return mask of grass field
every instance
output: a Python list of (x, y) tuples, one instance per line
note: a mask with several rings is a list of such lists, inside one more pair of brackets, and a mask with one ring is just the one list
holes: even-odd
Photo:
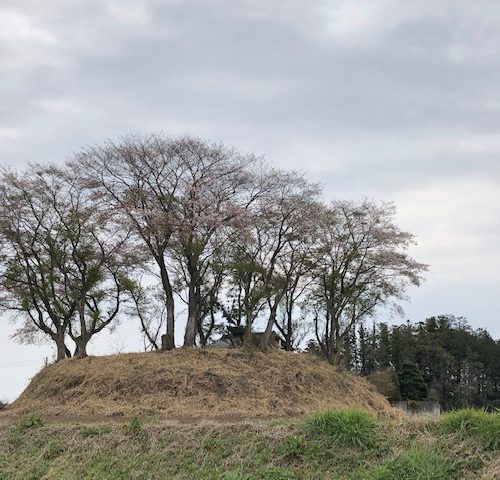
[(161, 422), (152, 418), (136, 419), (131, 421), (83, 424), (45, 422), (41, 417), (33, 416), (0, 425), (0, 479), (108, 479), (156, 479), (289, 480), (296, 479), (421, 480), (476, 479), (491, 480), (500, 478), (500, 444), (491, 439), (500, 439), (500, 413), (494, 414), (459, 412), (437, 419), (377, 420), (365, 412), (352, 409), (315, 414), (302, 420), (251, 421), (234, 423), (217, 423), (178, 424)]

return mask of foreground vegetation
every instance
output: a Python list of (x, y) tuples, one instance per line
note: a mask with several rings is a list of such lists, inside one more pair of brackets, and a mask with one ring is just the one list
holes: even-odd
[(303, 421), (272, 421), (230, 424), (211, 423), (192, 425), (159, 424), (151, 419), (135, 419), (128, 423), (84, 424), (49, 424), (35, 416), (0, 427), (0, 479), (201, 479), (249, 480), (266, 479), (348, 479), (369, 480), (414, 479), (441, 480), (467, 478), (494, 479), (500, 476), (499, 444), (488, 439), (500, 437), (500, 413), (490, 414), (466, 411), (449, 414), (440, 419), (408, 419), (403, 421), (377, 422), (363, 411), (343, 411), (319, 413)]

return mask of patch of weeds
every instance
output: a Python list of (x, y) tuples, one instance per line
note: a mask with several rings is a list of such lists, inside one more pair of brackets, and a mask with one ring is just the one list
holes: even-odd
[(235, 471), (230, 471), (222, 474), (221, 480), (246, 480), (247, 476), (246, 478), (242, 473)]
[(12, 449), (16, 449), (21, 447), (25, 442), (24, 428), (23, 430), (22, 428), (17, 426), (10, 429), (6, 439), (8, 444)]
[[(49, 465), (46, 463), (42, 463), (42, 464), (34, 466), (30, 471), (26, 473), (26, 476), (20, 477), (14, 477), (15, 478), (21, 478), (24, 480), (39, 480), (43, 478), (46, 478), (47, 471), (49, 470)], [(6, 477), (10, 479), (9, 480), (13, 477)]]
[(118, 480), (125, 480), (130, 478), (130, 472), (124, 464), (115, 457), (111, 451), (101, 451), (98, 455), (91, 457), (88, 463), (83, 466), (84, 475), (75, 476), (75, 478), (95, 479)]
[(162, 448), (166, 448), (170, 447), (170, 446), (174, 440), (174, 435), (171, 433), (165, 433), (165, 434), (161, 436), (159, 440), (159, 444)]
[(86, 427), (82, 427), (80, 432), (82, 436), (82, 437), (86, 438), (91, 437), (97, 437), (106, 434), (110, 432), (110, 428), (108, 427), (96, 426), (84, 426)]
[(157, 419), (158, 420), (156, 416), (151, 414), (152, 415), (144, 415), (141, 417), (142, 419), (143, 424), (147, 424), (149, 425), (157, 423)]
[(500, 412), (490, 413), (482, 410), (466, 409), (448, 413), (442, 416), (441, 420), (441, 424), (445, 431), (450, 432), (456, 432), (476, 438), (485, 449), (496, 450), (500, 449)]
[(276, 453), (282, 458), (292, 459), (295, 458), (300, 458), (303, 454), (306, 447), (306, 440), (301, 436), (288, 436), (283, 439), (277, 444), (276, 449)]
[(468, 432), (472, 426), (489, 415), (488, 413), (482, 410), (472, 409), (466, 408), (444, 414), (439, 421), (446, 431), (451, 432)]
[(227, 395), (227, 387), (223, 378), (219, 375), (209, 370), (206, 370), (203, 375), (206, 380), (207, 380), (208, 384), (206, 387), (215, 393), (219, 395)]
[(457, 479), (459, 474), (460, 466), (457, 462), (454, 462), (440, 454), (426, 451), (416, 450), (410, 450), (391, 460), (386, 461), (377, 467), (355, 478), (362, 480), (450, 480)]
[(484, 448), (492, 450), (500, 450), (500, 413), (496, 413), (494, 414), (488, 414), (491, 416), (480, 421), (477, 425), (473, 427), (472, 431), (480, 440)]
[(203, 439), (202, 444), (202, 448), (209, 451), (214, 450), (217, 448), (218, 443), (216, 439), (208, 437), (208, 438)]
[(64, 449), (60, 444), (51, 442), (47, 446), (43, 454), (43, 458), (46, 460), (52, 460), (64, 452)]
[(305, 423), (305, 429), (310, 435), (340, 444), (362, 448), (367, 448), (374, 444), (377, 425), (375, 419), (368, 413), (362, 410), (356, 409), (346, 409), (344, 410), (319, 412), (309, 417)]
[(295, 480), (296, 478), (294, 472), (288, 469), (284, 469), (277, 467), (273, 467), (275, 468), (270, 468), (261, 470), (255, 473), (248, 477), (248, 480)]
[(129, 434), (135, 436), (141, 435), (143, 431), (141, 423), (138, 417), (134, 417), (129, 424), (125, 425), (125, 431)]
[(34, 428), (43, 426), (46, 422), (40, 416), (33, 414), (21, 420), (19, 424), (19, 427), (23, 429)]
[(260, 470), (250, 475), (246, 475), (238, 471), (230, 471), (222, 474), (221, 480), (296, 480), (297, 477), (295, 476), (294, 472), (288, 469), (283, 469), (278, 467), (269, 468)]
[(266, 424), (272, 427), (287, 425), (291, 422), (290, 421), (289, 419), (285, 417), (280, 417), (282, 418), (274, 418), (267, 421)]

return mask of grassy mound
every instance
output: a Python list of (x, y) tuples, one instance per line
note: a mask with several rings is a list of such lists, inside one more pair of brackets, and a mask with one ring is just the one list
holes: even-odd
[(316, 411), (352, 407), (361, 408), (378, 417), (396, 417), (400, 414), (367, 382), (356, 376), (337, 369), (311, 355), (275, 351), (266, 353), (219, 349), (207, 350), (190, 349), (159, 353), (141, 353), (65, 360), (45, 368), (35, 376), (24, 392), (2, 415), (25, 415), (32, 412), (50, 416), (159, 416), (178, 419), (215, 418), (222, 420), (238, 420), (244, 418), (298, 416)]

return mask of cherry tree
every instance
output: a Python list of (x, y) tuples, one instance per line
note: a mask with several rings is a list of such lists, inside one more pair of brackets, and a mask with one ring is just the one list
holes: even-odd
[(401, 230), (394, 222), (395, 208), (391, 203), (377, 203), (367, 200), (361, 201), (336, 201), (324, 208), (322, 213), (318, 218), (319, 232), (313, 257), (316, 267), (314, 273), (314, 289), (308, 299), (314, 320), (316, 338), (323, 352), (331, 362), (341, 362), (339, 354), (343, 340), (355, 324), (374, 314), (377, 308), (389, 304), (399, 309), (398, 301), (404, 299), (406, 289), (411, 285), (420, 286), (423, 273), (427, 270), (427, 266), (414, 260), (408, 253), (408, 249), (414, 242), (414, 236)]
[(253, 156), (245, 156), (228, 147), (187, 136), (172, 138), (162, 135), (127, 137), (116, 143), (108, 142), (102, 146), (89, 147), (73, 161), (87, 187), (94, 189), (94, 199), (106, 202), (125, 228), (132, 228), (155, 265), (163, 288), (166, 314), (166, 336), (163, 345), (168, 349), (174, 348), (175, 319), (174, 298), (174, 284), (183, 285), (187, 291), (188, 314), (184, 340), (184, 346), (194, 346), (201, 319), (201, 289), (210, 260), (217, 252), (212, 239), (235, 231), (244, 220), (246, 210), (256, 194), (250, 180), (252, 176), (249, 170), (255, 160)]
[(167, 349), (174, 349), (175, 315), (174, 293), (169, 265), (168, 252), (174, 233), (180, 228), (176, 197), (185, 166), (181, 162), (182, 139), (172, 140), (161, 135), (141, 136), (137, 135), (123, 138), (117, 143), (109, 141), (101, 146), (89, 147), (79, 154), (72, 163), (86, 187), (93, 189), (95, 201), (107, 204), (114, 217), (124, 230), (132, 229), (142, 245), (143, 249), (157, 268), (156, 272), (162, 285), (166, 314), (166, 334), (163, 346)]
[(252, 327), (259, 314), (266, 310), (268, 314), (264, 334), (261, 338), (260, 349), (266, 349), (277, 319), (277, 311), (305, 259), (298, 251), (312, 239), (310, 233), (314, 225), (314, 219), (319, 191), (318, 186), (309, 182), (296, 172), (288, 172), (277, 170), (269, 170), (266, 175), (267, 179), (266, 193), (259, 198), (252, 209), (252, 220), (242, 234), (234, 243), (233, 250), (232, 277), (233, 281), (232, 298), (234, 303), (231, 314), (238, 324), (242, 323), (241, 318), (245, 318), (245, 343), (251, 342)]
[(24, 322), (16, 335), (21, 341), (35, 342), (42, 334), (55, 342), (57, 350), (57, 361), (71, 355), (66, 343), (68, 335), (76, 345), (75, 355), (82, 357), (86, 355), (87, 344), (94, 335), (117, 322), (120, 305), (125, 299), (123, 288), (131, 261), (127, 235), (118, 235), (112, 229), (109, 217), (95, 208), (86, 193), (75, 182), (72, 173), (55, 167), (32, 166), (25, 173), (4, 172), (0, 181), (0, 239), (3, 251), (0, 279), (1, 293), (0, 300), (2, 308), (15, 313)]
[(214, 305), (214, 293), (220, 285), (221, 278), (217, 268), (223, 249), (231, 237), (243, 227), (248, 217), (248, 209), (258, 196), (259, 191), (254, 188), (253, 176), (250, 169), (255, 162), (255, 157), (241, 155), (236, 151), (221, 144), (210, 144), (196, 139), (184, 138), (180, 152), (180, 161), (183, 166), (184, 174), (180, 180), (177, 198), (179, 225), (172, 246), (172, 252), (181, 274), (180, 276), (187, 291), (187, 321), (184, 339), (184, 346), (194, 346), (197, 333), (203, 335), (201, 328), (202, 322), (202, 312), (209, 300)]

